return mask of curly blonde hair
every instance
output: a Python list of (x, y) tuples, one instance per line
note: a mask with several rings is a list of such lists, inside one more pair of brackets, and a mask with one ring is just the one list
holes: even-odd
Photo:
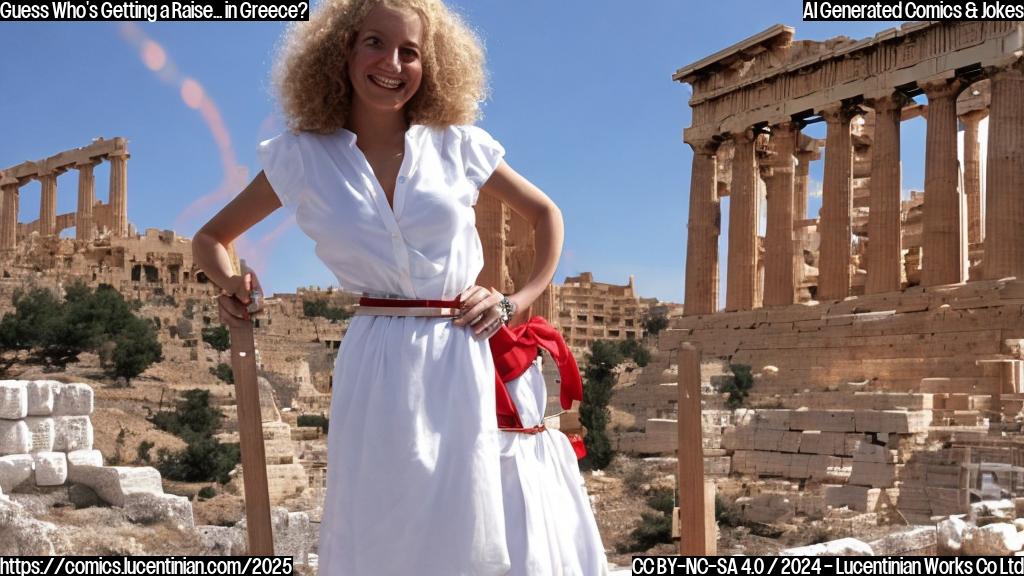
[(487, 91), (483, 49), (480, 41), (459, 16), (448, 9), (441, 0), (325, 0), (308, 20), (293, 23), (285, 34), (275, 62), (272, 79), (290, 128), (297, 131), (332, 133), (344, 126), (351, 106), (353, 90), (348, 73), (348, 59), (353, 50), (359, 30), (370, 11), (378, 5), (411, 10), (419, 15), (424, 27), (422, 51), (423, 79), (417, 92), (405, 106), (407, 120), (412, 123), (441, 127), (475, 122)]

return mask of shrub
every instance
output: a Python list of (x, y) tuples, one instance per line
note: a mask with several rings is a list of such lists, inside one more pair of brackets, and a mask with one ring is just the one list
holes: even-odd
[(644, 319), (643, 324), (645, 330), (648, 335), (655, 336), (663, 329), (667, 328), (669, 322), (667, 317), (662, 314), (655, 314)]
[(137, 455), (139, 460), (145, 462), (150, 463), (150, 451), (155, 444), (149, 441), (142, 441), (137, 448)]
[(177, 435), (187, 442), (186, 449), (173, 453), (165, 449), (158, 450), (156, 467), (165, 477), (175, 480), (191, 482), (216, 481), (226, 484), (230, 479), (230, 473), (241, 459), (238, 443), (223, 444), (213, 437), (224, 415), (218, 410), (209, 406), (209, 391), (194, 389), (185, 392), (182, 399), (178, 401), (174, 411), (159, 412), (148, 419), (161, 429)]
[(215, 489), (211, 486), (207, 486), (200, 489), (197, 495), (201, 499), (206, 499), (213, 498), (217, 493)]
[(221, 380), (229, 384), (234, 384), (233, 373), (231, 366), (225, 363), (220, 363), (217, 367), (209, 369), (209, 372)]
[(329, 419), (321, 415), (300, 415), (297, 419), (297, 425), (304, 427), (319, 427), (325, 435), (328, 431)]
[(741, 364), (731, 364), (730, 368), (734, 376), (723, 388), (723, 392), (730, 394), (726, 401), (726, 406), (730, 409), (735, 410), (743, 405), (753, 386), (753, 377), (750, 366)]
[(203, 328), (201, 334), (202, 340), (218, 351), (222, 352), (230, 349), (230, 332), (225, 326), (221, 325), (214, 326)]

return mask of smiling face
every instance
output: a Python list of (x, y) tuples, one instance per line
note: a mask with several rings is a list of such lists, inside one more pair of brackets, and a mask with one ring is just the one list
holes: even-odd
[(399, 112), (416, 93), (421, 83), (423, 74), (421, 56), (423, 24), (415, 12), (396, 9), (381, 5), (376, 7), (369, 13), (357, 35), (352, 53), (348, 62), (348, 71), (354, 94), (354, 105), (378, 112)]

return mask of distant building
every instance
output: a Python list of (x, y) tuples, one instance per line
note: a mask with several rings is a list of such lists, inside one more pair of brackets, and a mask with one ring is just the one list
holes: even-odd
[(559, 326), (566, 341), (573, 348), (587, 348), (596, 340), (613, 340), (642, 339), (644, 335), (643, 320), (648, 305), (646, 301), (642, 302), (635, 291), (634, 276), (630, 276), (628, 284), (622, 285), (594, 282), (592, 273), (586, 272), (576, 277), (567, 277), (562, 285), (556, 287), (556, 302)]

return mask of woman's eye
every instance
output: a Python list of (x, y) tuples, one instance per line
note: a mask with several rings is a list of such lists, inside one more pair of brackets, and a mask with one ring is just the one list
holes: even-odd
[(376, 47), (382, 44), (381, 39), (372, 36), (367, 38), (364, 42), (367, 46), (372, 46)]
[(419, 55), (417, 51), (412, 49), (403, 49), (401, 52), (401, 57), (407, 61), (413, 61), (418, 59)]

